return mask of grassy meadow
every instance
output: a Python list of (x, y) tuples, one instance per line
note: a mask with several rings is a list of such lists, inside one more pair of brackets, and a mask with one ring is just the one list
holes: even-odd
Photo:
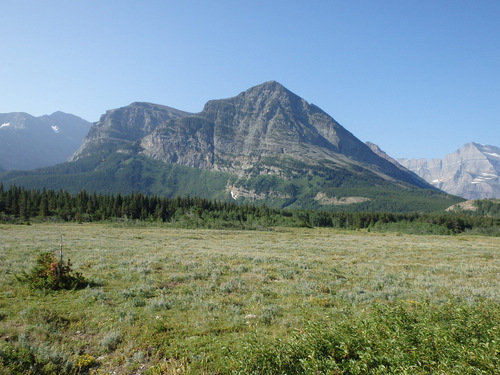
[[(116, 224), (41, 223), (32, 225), (0, 225), (0, 374), (319, 374), (494, 374), (499, 369), (500, 341), (500, 240), (496, 237), (409, 235), (325, 229), (281, 228), (267, 231), (195, 230)], [(63, 239), (64, 257), (71, 259), (73, 268), (91, 281), (91, 285), (81, 290), (47, 292), (33, 291), (14, 277), (32, 268), (39, 253), (48, 250), (59, 251), (60, 232)]]

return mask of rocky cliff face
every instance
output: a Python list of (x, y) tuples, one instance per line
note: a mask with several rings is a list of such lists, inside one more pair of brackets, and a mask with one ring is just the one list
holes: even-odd
[(107, 111), (98, 122), (93, 125), (84, 141), (71, 158), (71, 162), (81, 158), (103, 150), (109, 151), (113, 151), (118, 147), (140, 139), (155, 130), (157, 126), (167, 120), (181, 117), (189, 115), (189, 113), (165, 106), (148, 103), (132, 103), (131, 105), (124, 107)]
[(443, 160), (439, 159), (433, 159), (429, 160), (423, 159), (398, 159), (399, 163), (415, 173), (436, 187), (448, 193), (469, 199), (500, 198), (500, 148), (476, 143), (468, 143), (455, 152), (446, 156)]
[(149, 157), (169, 163), (177, 163), (197, 168), (218, 170), (243, 175), (258, 163), (266, 171), (274, 171), (280, 165), (280, 161), (293, 159), (308, 164), (329, 163), (340, 168), (357, 168), (366, 169), (387, 179), (401, 179), (420, 186), (427, 185), (422, 180), (373, 153), (369, 147), (360, 141), (322, 110), (294, 94), (274, 80), (249, 89), (233, 98), (209, 101), (201, 113), (167, 121), (139, 141), (144, 153)]
[(64, 162), (77, 150), (92, 124), (74, 115), (59, 112), (53, 114), (35, 117), (25, 113), (14, 113), (0, 114), (0, 168), (7, 170), (17, 169), (26, 170), (49, 166)]

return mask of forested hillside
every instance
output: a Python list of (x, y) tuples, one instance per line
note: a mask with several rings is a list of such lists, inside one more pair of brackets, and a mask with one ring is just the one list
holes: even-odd
[(140, 193), (108, 195), (89, 193), (83, 190), (73, 195), (64, 191), (25, 189), (20, 187), (12, 186), (7, 189), (0, 183), (0, 222), (24, 222), (45, 220), (86, 222), (107, 221), (119, 221), (125, 223), (159, 223), (172, 226), (194, 228), (225, 228), (258, 229), (277, 227), (329, 227), (343, 229), (363, 229), (379, 231), (389, 231), (422, 234), (455, 234), (467, 231), (485, 234), (500, 235), (500, 217), (473, 215), (464, 212), (435, 214), (378, 212), (364, 213), (329, 212), (314, 210), (289, 210), (273, 209), (266, 206), (242, 205), (235, 202), (224, 202), (195, 197), (183, 197), (169, 198), (157, 196), (147, 196)]

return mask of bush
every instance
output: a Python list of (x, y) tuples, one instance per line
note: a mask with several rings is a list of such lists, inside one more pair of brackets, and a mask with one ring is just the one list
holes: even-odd
[(38, 257), (34, 268), (28, 273), (24, 272), (16, 278), (20, 281), (27, 284), (31, 289), (42, 290), (59, 290), (64, 289), (69, 290), (82, 288), (88, 285), (88, 281), (84, 278), (82, 274), (77, 272), (73, 273), (73, 272), (69, 258), (66, 264), (62, 261), (57, 261), (51, 252), (41, 252)]
[[(7, 342), (0, 342), (0, 374), (46, 375), (69, 374), (83, 374), (86, 369), (82, 367), (75, 370), (75, 365), (69, 355), (45, 344), (35, 343), (29, 340), (27, 336), (21, 335), (17, 341)], [(84, 371), (76, 372), (81, 369), (85, 370)]]
[(240, 374), (352, 374), (433, 374), (437, 373), (456, 374), (494, 374), (500, 368), (499, 351), (500, 330), (497, 324), (500, 313), (500, 307), (496, 302), (471, 304), (464, 302), (451, 302), (441, 305), (406, 301), (392, 305), (376, 305), (372, 311), (360, 316), (347, 316), (342, 320), (337, 320), (331, 324), (312, 322), (306, 329), (298, 331), (290, 340), (264, 343), (255, 340), (247, 343), (244, 351), (236, 354), (232, 372)]
[(110, 352), (115, 350), (122, 341), (122, 339), (121, 332), (113, 331), (105, 335), (101, 341), (101, 345), (106, 351)]

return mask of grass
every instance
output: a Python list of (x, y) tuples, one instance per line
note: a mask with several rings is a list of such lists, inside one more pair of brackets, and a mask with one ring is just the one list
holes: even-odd
[[(99, 224), (0, 225), (0, 373), (69, 374), (104, 374), (113, 372), (126, 374), (323, 373), (461, 373), (493, 373), (498, 366), (500, 334), (496, 324), (500, 319), (500, 248), (497, 238), (476, 236), (421, 236), (324, 229), (279, 229), (271, 231), (192, 230)], [(59, 249), (59, 229), (63, 235), (65, 258), (71, 259), (73, 268), (91, 281), (91, 287), (76, 291), (36, 292), (18, 282), (14, 276), (32, 268), (39, 252)]]

